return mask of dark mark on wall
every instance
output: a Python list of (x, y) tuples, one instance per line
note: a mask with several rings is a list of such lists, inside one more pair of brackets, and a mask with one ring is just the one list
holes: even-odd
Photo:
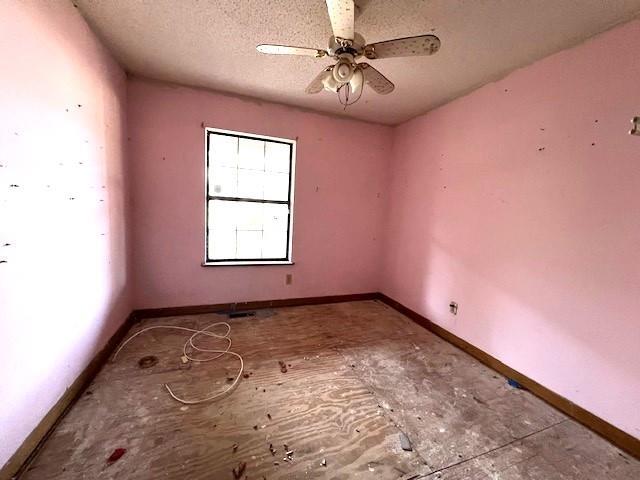
[(6, 260), (0, 260), (0, 264), (7, 263), (9, 262)]
[(77, 104), (77, 105), (79, 108), (82, 107), (82, 104)]
[(545, 149), (545, 147), (542, 147), (538, 148), (538, 151), (544, 151)]
[(540, 128), (541, 131), (545, 131), (545, 128)]
[(596, 145), (595, 142), (590, 144), (592, 145), (590, 146), (595, 146)]
[(3, 246), (4, 247), (10, 246), (12, 244), (8, 243), (4, 243)]
[(598, 123), (598, 119), (595, 119), (594, 123)]
[(508, 89), (504, 89), (504, 92), (508, 92)]
[(69, 197), (69, 200), (75, 200), (75, 197)]
[(16, 188), (20, 186), (16, 184), (15, 184), (10, 184), (9, 187), (12, 188)]

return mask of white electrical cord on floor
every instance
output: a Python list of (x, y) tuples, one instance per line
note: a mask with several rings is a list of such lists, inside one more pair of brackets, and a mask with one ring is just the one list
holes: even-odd
[[(183, 347), (183, 356), (190, 361), (199, 362), (208, 362), (219, 358), (224, 355), (231, 355), (237, 357), (240, 362), (240, 369), (232, 384), (223, 391), (201, 399), (193, 400), (186, 400), (175, 395), (168, 384), (164, 384), (171, 397), (182, 404), (191, 405), (212, 401), (225, 395), (231, 391), (238, 383), (243, 373), (244, 364), (242, 356), (230, 350), (231, 346), (231, 340), (229, 336), (231, 329), (230, 325), (225, 322), (215, 322), (202, 329), (195, 329), (179, 326), (161, 325), (157, 325), (144, 328), (132, 335), (120, 345), (113, 356), (113, 360), (115, 360), (119, 352), (132, 340), (139, 335), (148, 331), (155, 329), (171, 329), (194, 332), (185, 343)], [(195, 345), (194, 340), (201, 335), (228, 340), (228, 344), (224, 350), (214, 349), (206, 349)], [(196, 351), (210, 353), (217, 353), (213, 357), (203, 359), (192, 357), (188, 350), (189, 348)], [(226, 326), (226, 332), (223, 334), (217, 334), (209, 330), (220, 325)]]

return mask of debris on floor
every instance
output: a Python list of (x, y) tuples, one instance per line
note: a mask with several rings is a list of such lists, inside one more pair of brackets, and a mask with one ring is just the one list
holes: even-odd
[(110, 464), (115, 462), (121, 458), (127, 451), (125, 448), (116, 448), (107, 460), (107, 464), (108, 462)]
[(145, 368), (149, 368), (157, 364), (159, 359), (155, 356), (151, 355), (143, 357), (138, 361), (138, 363), (139, 367), (144, 369)]
[(234, 454), (237, 450), (239, 446), (237, 443), (235, 443), (232, 446), (232, 450)]
[(410, 441), (408, 437), (404, 432), (400, 432), (399, 435), (400, 445), (403, 451), (413, 451), (413, 449)]
[(517, 389), (524, 389), (524, 388), (520, 383), (513, 379), (509, 378), (508, 381), (507, 381), (510, 386)]
[(321, 464), (321, 466), (326, 467), (327, 465), (326, 459), (322, 459)]
[(278, 361), (280, 368), (281, 372), (283, 373), (287, 373), (287, 365), (282, 361)]
[(285, 457), (282, 459), (286, 462), (293, 462), (293, 457), (294, 451), (289, 448), (287, 444), (285, 444), (283, 445), (285, 453)]
[(234, 480), (238, 480), (242, 478), (246, 469), (246, 462), (242, 462), (237, 465), (239, 466), (232, 469)]

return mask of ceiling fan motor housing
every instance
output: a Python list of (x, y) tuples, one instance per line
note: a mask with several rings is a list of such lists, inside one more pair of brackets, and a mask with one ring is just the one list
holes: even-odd
[(362, 55), (365, 42), (363, 36), (356, 32), (353, 40), (346, 40), (338, 38), (334, 36), (330, 36), (327, 52), (329, 56), (337, 57), (346, 53), (351, 54), (355, 57)]

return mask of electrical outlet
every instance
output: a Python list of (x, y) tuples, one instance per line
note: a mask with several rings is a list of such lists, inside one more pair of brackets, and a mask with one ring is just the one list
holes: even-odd
[(449, 305), (450, 314), (451, 312), (453, 315), (457, 315), (458, 307), (458, 306), (457, 302), (451, 301)]
[(292, 274), (286, 274), (285, 280), (285, 284), (287, 285), (291, 285), (292, 283)]

